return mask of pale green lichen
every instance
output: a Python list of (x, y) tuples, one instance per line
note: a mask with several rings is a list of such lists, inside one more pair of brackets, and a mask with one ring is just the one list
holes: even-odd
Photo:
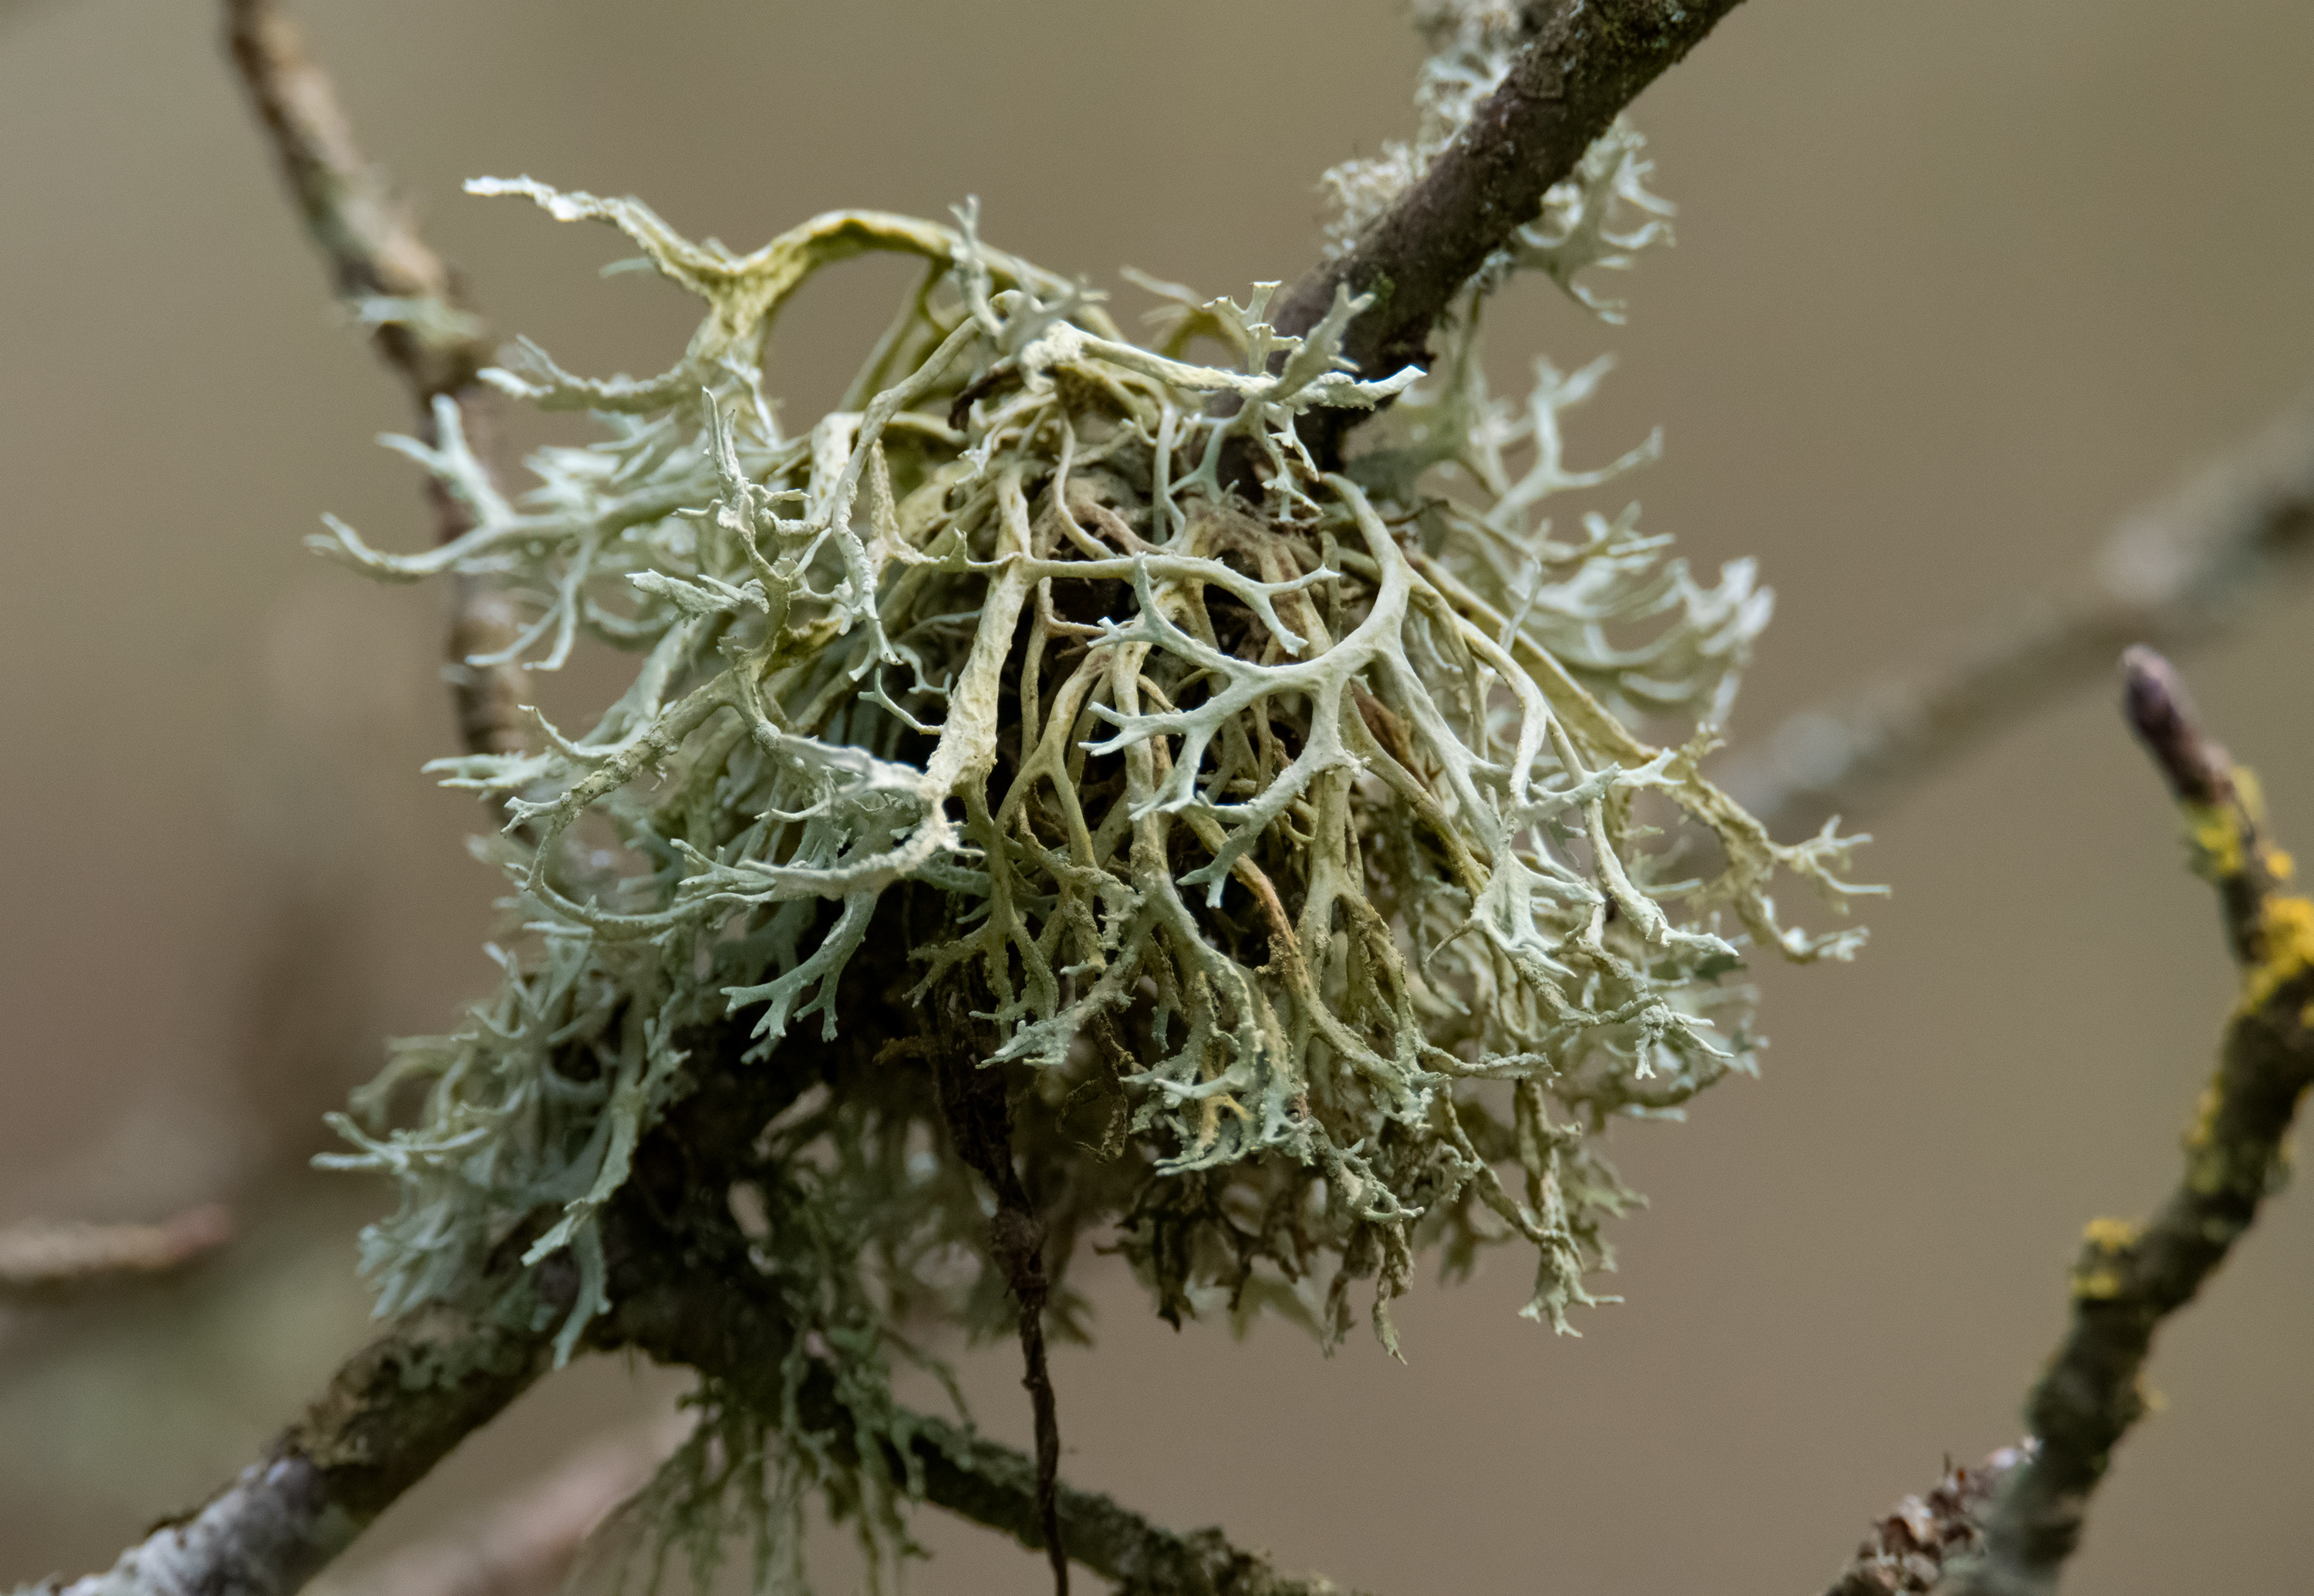
[[(520, 829), (506, 842), (532, 940), (465, 1033), (403, 1045), (382, 1083), (427, 1082), (421, 1122), (384, 1134), (344, 1121), (359, 1164), (399, 1176), (405, 1206), (369, 1239), (387, 1312), (455, 1290), (502, 1215), (559, 1209), (531, 1256), (573, 1246), (589, 1282), (574, 1328), (600, 1306), (590, 1222), (683, 1078), (674, 1032), (721, 1009), (754, 1009), (763, 1054), (810, 1018), (835, 1034), (836, 984), (888, 888), (913, 880), (950, 895), (952, 935), (919, 951), (925, 984), (967, 962), (994, 993), (999, 1054), (1068, 1080), (1086, 1073), (1096, 1025), (1126, 1040), (1132, 1122), (1161, 1179), (1246, 1165), (1308, 1176), (1328, 1246), (1379, 1246), (1395, 1280), (1419, 1220), (1480, 1204), (1542, 1254), (1535, 1310), (1562, 1323), (1613, 1187), (1565, 1124), (1674, 1107), (1747, 1053), (1742, 1023), (1717, 1031), (1739, 927), (1797, 958), (1849, 950), (1854, 932), (1816, 940), (1779, 927), (1764, 885), (1779, 864), (1828, 886), (1843, 842), (1776, 846), (1696, 772), (1767, 604), (1742, 565), (1705, 587), (1623, 514), (1555, 541), (1536, 506), (1613, 475), (1564, 468), (1559, 419), (1596, 381), (1548, 370), (1523, 408), (1487, 401), (1468, 350), (1395, 450), (1326, 476), (1296, 441), (1294, 419), (1316, 404), (1372, 404), (1415, 380), (1358, 381), (1334, 368), (1347, 298), (1306, 340), (1281, 338), (1261, 318), (1267, 293), (1197, 307), (1237, 363), (1203, 366), (1126, 342), (1089, 295), (944, 228), (866, 214), (822, 217), (747, 258), (681, 240), (642, 205), (556, 193), (529, 182), (475, 184), (618, 226), (710, 310), (680, 364), (648, 382), (571, 378), (538, 354), (494, 382), (548, 407), (594, 410), (612, 437), (536, 457), (541, 485), (519, 504), (494, 493), (443, 406), (439, 445), (399, 443), (467, 501), (473, 530), (435, 551), (390, 557), (334, 523), (330, 551), (390, 578), (457, 569), (508, 578), (536, 613), (513, 658), (559, 665), (582, 631), (641, 652), (635, 684), (581, 736), (540, 722), (539, 753), (444, 761), (449, 782), (506, 798)], [(816, 263), (864, 248), (909, 250), (935, 263), (859, 387), (874, 397), (792, 437), (778, 429), (754, 364), (769, 317)], [(1718, 871), (1678, 880), (1655, 828), (1683, 814), (1717, 841)], [(1708, 729), (1683, 747), (1648, 747), (1627, 722), (1643, 714), (1700, 717)], [(1232, 438), (1251, 445), (1263, 498), (1236, 498), (1219, 476)], [(1532, 1081), (1515, 1132), (1465, 1082)], [(1495, 1172), (1524, 1164), (1525, 1202)], [(590, 816), (612, 846), (576, 844)]]
[[(625, 1182), (639, 1139), (692, 1085), (677, 1037), (740, 1014), (761, 1068), (852, 1047), (759, 1142), (757, 1256), (795, 1332), (782, 1377), (791, 1395), (811, 1356), (834, 1365), (846, 1408), (872, 1428), (909, 1323), (1002, 1327), (1005, 1286), (974, 1258), (985, 1213), (943, 1140), (926, 1073), (858, 1027), (905, 1028), (923, 993), (950, 980), (985, 994), (994, 1054), (1039, 1083), (1020, 1133), (1064, 1270), (1076, 1231), (1109, 1224), (1166, 1312), (1275, 1308), (1338, 1337), (1354, 1280), (1376, 1277), (1376, 1331), (1426, 1243), (1467, 1271), (1482, 1244), (1524, 1239), (1538, 1260), (1529, 1313), (1560, 1328), (1610, 1254), (1600, 1227), (1631, 1201), (1596, 1145), (1612, 1117), (1671, 1115), (1756, 1048), (1739, 971), (1747, 944), (1801, 960), (1849, 955), (1861, 932), (1811, 936), (1778, 920), (1771, 878), (1786, 871), (1839, 899), (1849, 838), (1780, 846), (1700, 773), (1770, 604), (1747, 562), (1701, 583), (1625, 509), (1559, 532), (1540, 512), (1654, 458), (1654, 439), (1596, 471), (1568, 466), (1560, 428), (1604, 373), (1548, 366), (1516, 405), (1489, 396), (1476, 349), (1476, 295), (1436, 381), (1358, 379), (1336, 354), (1363, 302), (1346, 297), (1303, 339), (1267, 323), (1268, 286), (1239, 304), (1143, 280), (1167, 302), (1149, 344), (1127, 339), (1088, 290), (981, 244), (968, 209), (956, 229), (868, 212), (823, 216), (746, 257), (682, 238), (640, 203), (561, 193), (527, 181), (472, 185), (616, 227), (708, 311), (679, 362), (648, 380), (574, 377), (531, 346), (493, 384), (547, 409), (590, 411), (609, 436), (534, 456), (537, 485), (517, 500), (495, 490), (444, 403), (435, 445), (393, 439), (466, 504), (473, 530), (424, 554), (384, 554), (333, 520), (324, 551), (388, 580), (456, 571), (504, 581), (530, 615), (507, 661), (552, 669), (587, 636), (640, 656), (633, 683), (581, 733), (536, 719), (535, 753), (441, 761), (446, 781), (502, 799), (518, 919), (498, 991), (456, 1035), (405, 1043), (339, 1126), (355, 1149), (329, 1162), (393, 1175), (402, 1201), (364, 1240), (384, 1314), (471, 1291), (486, 1252), (525, 1219), (547, 1220), (527, 1258), (569, 1248), (581, 1280), (561, 1353), (606, 1304), (597, 1215)], [(782, 428), (758, 366), (773, 316), (813, 269), (870, 249), (922, 256), (928, 269), (837, 410), (799, 435)], [(837, 1466), (788, 1401), (772, 1430), (692, 1461), (792, 1510), (802, 1480), (850, 1504), (879, 1552), (902, 1549), (890, 1481)], [(1339, 472), (1321, 471), (1295, 430), (1309, 410), (1396, 399), (1391, 426)], [(1612, 135), (1559, 246), (1609, 236), (1582, 216), (1636, 148)], [(402, 1088), (423, 1093), (415, 1115), (387, 1123)]]

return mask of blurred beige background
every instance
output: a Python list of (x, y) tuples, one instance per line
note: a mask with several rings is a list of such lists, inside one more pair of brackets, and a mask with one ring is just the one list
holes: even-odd
[[(323, 509), (403, 545), (424, 535), (412, 472), (367, 440), (406, 422), (401, 393), (340, 322), (194, 0), (0, 0), (0, 696), (10, 855), (0, 927), (0, 1213), (138, 1217), (222, 1192), (241, 1202), (249, 1234), (204, 1277), (115, 1302), (0, 1322), (0, 1580), (85, 1570), (239, 1467), (366, 1332), (349, 1236), (374, 1193), (296, 1168), (384, 1034), (439, 1028), (490, 976), (477, 949), (494, 884), (460, 846), (477, 813), (417, 773), (452, 736), (436, 666), (441, 593), (367, 586), (300, 550)], [(1560, 1341), (1515, 1317), (1526, 1281), (1514, 1259), (1405, 1305), (1406, 1368), (1359, 1340), (1330, 1362), (1287, 1329), (1166, 1331), (1118, 1274), (1096, 1269), (1104, 1346), (1057, 1364), (1071, 1477), (1379, 1592), (1812, 1592), (1894, 1498), (2000, 1442), (2062, 1313), (2062, 1274), (2081, 1222), (2156, 1198), (2230, 988), (2213, 913), (2104, 693), (2023, 727), (1882, 816), (1868, 873), (1895, 886), (1855, 968), (1770, 974), (1767, 1075), (1713, 1092), (1688, 1126), (1621, 1134), (1627, 1170), (1655, 1204), (1621, 1230), (1625, 1298)], [(1576, 446), (1596, 459), (1663, 422), (1669, 453), (1637, 491), (1700, 564), (1755, 553), (1781, 597), (1736, 735), (1947, 638), (1984, 605), (2078, 570), (2115, 516), (2255, 424), (2314, 375), (2314, 9), (2285, 0), (1753, 0), (1638, 105), (1681, 236), (1628, 280), (1632, 326), (1604, 330), (1536, 284), (1496, 312), (1500, 384), (1535, 350), (1623, 359)], [(1126, 262), (1219, 293), (1308, 262), (1322, 167), (1403, 130), (1416, 47), (1392, 0), (858, 2), (315, 0), (303, 9), (363, 131), (503, 331), (534, 333), (574, 370), (658, 370), (690, 324), (671, 288), (594, 276), (618, 242), (456, 190), (479, 172), (643, 195), (680, 226), (747, 246), (817, 209), (855, 203), (933, 215), (974, 192), (995, 242), (1107, 283)], [(2314, 1429), (2314, 1207), (2287, 1196), (2157, 1355), (2167, 1409), (2127, 1442), (2071, 1586), (2107, 1593), (2300, 1591)], [(2285, 842), (2314, 847), (2307, 600), (2273, 602), (2251, 636), (2186, 663), (2211, 719), (2265, 780)], [(667, 1378), (604, 1364), (552, 1382), (394, 1513), (362, 1556), (482, 1503), (597, 1425), (663, 1402)], [(794, 419), (833, 399), (897, 282), (872, 263), (837, 275), (782, 323), (776, 375)], [(927, 1514), (922, 1591), (1011, 1591), (1043, 1575), (1026, 1555)], [(985, 1422), (1026, 1430), (1008, 1354), (969, 1362)]]

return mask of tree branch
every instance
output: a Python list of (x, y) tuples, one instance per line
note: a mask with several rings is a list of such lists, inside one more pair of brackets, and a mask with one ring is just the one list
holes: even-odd
[[(1362, 233), (1351, 249), (1298, 280), (1273, 318), (1280, 331), (1299, 336), (1318, 324), (1342, 286), (1376, 300), (1349, 328), (1343, 352), (1365, 377), (1382, 377), (1408, 364), (1428, 365), (1428, 333), (1471, 277), (1540, 212), (1546, 190), (1568, 176), (1591, 145), (1640, 92), (1698, 43), (1739, 0), (1531, 0), (1522, 10), (1529, 39), (1502, 84), (1403, 195)], [(1335, 453), (1342, 431), (1364, 415), (1345, 410), (1317, 411), (1302, 422), (1306, 440), (1322, 456)]]
[(2314, 989), (2314, 902), (2283, 891), (2291, 862), (2267, 838), (2253, 785), (2200, 727), (2175, 671), (2151, 649), (2132, 648), (2125, 657), (2125, 710), (2184, 814), (2201, 869), (2218, 888), (2225, 932), (2242, 972), (2242, 993), (2224, 1032), (2217, 1071), (2186, 1134), (2184, 1177), (2162, 1208), (2142, 1226), (2110, 1219), (2091, 1221), (2071, 1277), (2072, 1320), (2025, 1408), (2035, 1451), (2007, 1475), (1984, 1517), (1982, 1550), (1956, 1559), (1935, 1589), (1944, 1596), (2046, 1596), (2081, 1537), (2089, 1501), (2107, 1469), (2113, 1448), (2146, 1410), (2140, 1380), (2156, 1329), (2168, 1316), (2191, 1300), (2247, 1230), (2283, 1173), (2283, 1143), (2302, 1095), (2314, 1080), (2314, 1036), (2307, 1023)]
[(527, 1388), (548, 1365), (549, 1342), (538, 1333), (437, 1313), (399, 1327), (349, 1360), (306, 1415), (278, 1436), (264, 1455), (199, 1510), (162, 1525), (122, 1555), (110, 1570), (63, 1586), (61, 1596), (180, 1596), (188, 1592), (233, 1592), (236, 1596), (290, 1596), (462, 1440)]
[(234, 1230), (230, 1212), (219, 1204), (206, 1204), (184, 1211), (158, 1224), (100, 1224), (79, 1221), (26, 1221), (0, 1229), (0, 1301), (55, 1301), (95, 1287), (172, 1273), (204, 1257), (229, 1240)]
[(2140, 642), (2173, 649), (2221, 637), (2242, 621), (2254, 597), (2314, 572), (2314, 392), (2309, 391), (2239, 446), (2210, 463), (2171, 496), (2125, 516), (2106, 542), (2083, 592), (2046, 597), (1978, 625), (1977, 639), (1936, 666), (1886, 679), (1845, 705), (1797, 712), (1755, 745), (1761, 752), (1722, 767), (1721, 784), (1772, 829), (1788, 835), (1812, 832), (1834, 814), (1852, 820), (1890, 801), (1909, 785), (2101, 675), (2122, 648)]
[[(328, 75), (313, 57), (297, 25), (271, 0), (225, 0), (227, 46), (313, 239), (331, 266), (335, 293), (356, 321), (371, 329), (374, 348), (407, 386), (417, 408), (417, 434), (428, 444), (438, 441), (436, 401), (455, 403), (478, 460), (491, 461), (498, 428), (476, 374), (489, 363), (494, 340), (468, 306), (455, 272), (423, 242), (380, 172), (362, 155)], [(519, 633), (514, 609), (504, 595), (481, 578), (457, 576), (446, 663), (462, 741), (470, 753), (519, 753), (525, 743), (517, 676), (510, 667), (470, 663), (506, 649)], [(472, 527), (466, 507), (429, 475), (427, 487), (440, 542), (451, 541)]]
[[(59, 1596), (181, 1596), (186, 1590), (230, 1591), (236, 1596), (290, 1596), (470, 1432), (486, 1423), (551, 1366), (553, 1331), (576, 1295), (576, 1271), (561, 1253), (541, 1263), (499, 1315), (485, 1318), (436, 1309), (395, 1329), (347, 1362), (321, 1402), (212, 1502), (126, 1552), (111, 1571), (66, 1586)], [(727, 1205), (729, 1185), (748, 1166), (756, 1133), (836, 1061), (799, 1054), (746, 1065), (751, 1023), (737, 1018), (676, 1038), (701, 1071), (700, 1085), (638, 1143), (632, 1177), (602, 1217), (612, 1309), (591, 1325), (586, 1345), (690, 1367), (743, 1391), (761, 1388), (793, 1337)], [(1135, 1592), (1186, 1596), (1320, 1596), (1336, 1588), (1322, 1579), (1281, 1579), (1265, 1556), (1233, 1546), (1217, 1529), (1179, 1533), (1155, 1524), (1105, 1496), (1059, 1486), (1055, 1506), (1071, 1559)], [(904, 1415), (912, 1459), (887, 1459), (892, 1478), (921, 1467), (925, 1501), (1040, 1549), (1046, 1546), (1034, 1459), (933, 1417)], [(821, 1364), (804, 1382), (800, 1418), (843, 1458), (861, 1430), (837, 1398), (835, 1375)], [(520, 1282), (518, 1260), (534, 1230), (524, 1230), (497, 1249), (483, 1292)]]

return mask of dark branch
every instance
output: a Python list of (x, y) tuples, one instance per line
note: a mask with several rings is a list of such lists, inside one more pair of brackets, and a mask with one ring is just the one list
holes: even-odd
[[(476, 458), (490, 462), (496, 428), (477, 374), (490, 360), (492, 344), (488, 330), (466, 304), (455, 272), (422, 242), (378, 169), (362, 155), (329, 76), (312, 55), (297, 25), (271, 0), (225, 0), (227, 48), (270, 142), (311, 236), (330, 264), (335, 293), (356, 321), (371, 327), (377, 353), (402, 380), (416, 405), (418, 434), (428, 443), (437, 442), (437, 401), (455, 403)], [(478, 578), (456, 577), (447, 663), (462, 741), (472, 753), (520, 752), (524, 725), (514, 674), (508, 668), (468, 663), (507, 648), (519, 632), (512, 606), (502, 594)], [(451, 541), (472, 526), (465, 507), (429, 476), (427, 490), (440, 542)]]
[[(322, 1401), (216, 1499), (128, 1550), (111, 1571), (67, 1586), (63, 1596), (181, 1596), (184, 1591), (231, 1591), (234, 1596), (290, 1596), (469, 1433), (485, 1424), (550, 1366), (553, 1332), (575, 1295), (576, 1273), (560, 1254), (540, 1265), (509, 1301), (523, 1308), (486, 1318), (439, 1310), (398, 1328), (348, 1362)], [(827, 1061), (785, 1054), (769, 1063), (742, 1064), (750, 1021), (738, 1018), (676, 1039), (701, 1069), (701, 1084), (638, 1144), (633, 1176), (601, 1221), (613, 1309), (588, 1330), (593, 1351), (632, 1351), (709, 1375), (745, 1393), (772, 1378), (793, 1336), (727, 1204), (730, 1182), (750, 1165), (757, 1131), (809, 1085)], [(1329, 1583), (1279, 1578), (1265, 1556), (1233, 1546), (1217, 1529), (1181, 1533), (1154, 1524), (1104, 1496), (1058, 1486), (1054, 1505), (1061, 1539), (1071, 1559), (1133, 1592), (1246, 1596), (1321, 1596)], [(932, 1417), (906, 1415), (910, 1457), (884, 1459), (893, 1479), (921, 1467), (925, 1501), (1040, 1549), (1049, 1545), (1034, 1459)], [(835, 1375), (821, 1364), (803, 1384), (799, 1416), (841, 1458), (854, 1461), (861, 1427), (837, 1398)], [(518, 1262), (532, 1230), (499, 1247), (481, 1289), (502, 1291), (522, 1280)]]
[(2009, 1474), (1985, 1519), (1983, 1552), (1958, 1560), (1937, 1589), (1947, 1596), (2045, 1596), (2081, 1537), (2089, 1499), (2107, 1470), (2113, 1449), (2146, 1409), (2140, 1379), (2158, 1326), (2195, 1296), (2250, 1224), (2283, 1172), (2283, 1145), (2301, 1096), (2314, 1080), (2314, 1038), (2304, 1019), (2314, 992), (2314, 904), (2281, 890), (2291, 869), (2266, 837), (2252, 786), (2201, 727), (2173, 670), (2150, 649), (2126, 656), (2125, 713), (2152, 754), (2186, 819), (2202, 871), (2218, 886), (2226, 931), (2242, 971), (2242, 993), (2223, 1035), (2219, 1066), (2186, 1133), (2184, 1177), (2162, 1208), (2142, 1226), (2106, 1219), (2091, 1222), (2071, 1277), (2072, 1320), (2025, 1409), (2036, 1452)]
[(952, 1144), (959, 1158), (985, 1181), (996, 1203), (989, 1229), (988, 1254), (1014, 1296), (1024, 1368), (1023, 1385), (1031, 1397), (1036, 1452), (1038, 1525), (1058, 1596), (1068, 1594), (1068, 1562), (1057, 1505), (1059, 1442), (1055, 1399), (1047, 1356), (1044, 1319), (1049, 1292), (1045, 1256), (1046, 1228), (1014, 1164), (1012, 1124), (1005, 1067), (989, 1063), (993, 1041), (974, 1018), (971, 988), (959, 977), (945, 983), (933, 997), (932, 1047), (938, 1098)]
[[(1524, 10), (1530, 40), (1502, 84), (1412, 186), (1362, 234), (1350, 250), (1302, 278), (1273, 318), (1286, 334), (1306, 334), (1331, 307), (1338, 287), (1374, 295), (1374, 303), (1350, 328), (1343, 352), (1365, 377), (1382, 377), (1410, 363), (1427, 366), (1429, 332), (1471, 276), (1540, 212), (1546, 190), (1570, 174), (1585, 152), (1638, 94), (1704, 37), (1739, 0), (1533, 0)], [(1312, 447), (1329, 455), (1359, 412), (1320, 410), (1303, 423)]]

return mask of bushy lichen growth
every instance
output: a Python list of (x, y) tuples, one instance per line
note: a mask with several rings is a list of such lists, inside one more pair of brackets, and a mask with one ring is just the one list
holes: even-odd
[[(385, 555), (333, 521), (326, 551), (390, 580), (456, 571), (503, 580), (531, 612), (510, 659), (552, 669), (584, 635), (640, 657), (632, 686), (580, 733), (536, 720), (535, 753), (442, 761), (448, 782), (503, 799), (520, 922), (498, 992), (458, 1034), (404, 1044), (341, 1128), (356, 1149), (333, 1161), (395, 1176), (402, 1206), (365, 1238), (385, 1313), (470, 1291), (485, 1253), (523, 1221), (551, 1215), (528, 1259), (569, 1248), (582, 1280), (562, 1351), (605, 1304), (597, 1216), (627, 1178), (638, 1140), (693, 1084), (678, 1038), (734, 1013), (752, 1026), (751, 1068), (783, 1068), (842, 1035), (855, 1061), (810, 1089), (760, 1142), (758, 1257), (795, 1328), (787, 1379), (826, 1360), (867, 1423), (911, 1320), (986, 1329), (1004, 1323), (1004, 1283), (974, 1264), (986, 1217), (911, 1049), (927, 998), (961, 984), (987, 1028), (987, 1066), (1021, 1068), (1036, 1084), (1019, 1142), (1062, 1269), (1079, 1230), (1110, 1223), (1166, 1313), (1272, 1305), (1339, 1336), (1354, 1280), (1374, 1277), (1377, 1332), (1426, 1242), (1465, 1269), (1482, 1243), (1523, 1239), (1538, 1260), (1529, 1314), (1562, 1328), (1608, 1253), (1600, 1227), (1630, 1200), (1596, 1144), (1612, 1117), (1670, 1114), (1753, 1051), (1743, 950), (1844, 957), (1861, 933), (1811, 936), (1780, 923), (1769, 889), (1782, 870), (1838, 895), (1848, 839), (1779, 845), (1699, 773), (1770, 604), (1744, 562), (1702, 584), (1625, 509), (1558, 528), (1540, 512), (1653, 457), (1653, 439), (1598, 471), (1567, 465), (1560, 425), (1602, 375), (1542, 366), (1524, 402), (1489, 398), (1475, 348), (1479, 285), (1440, 372), (1360, 380), (1337, 355), (1355, 298), (1298, 339), (1267, 322), (1267, 285), (1240, 304), (1168, 288), (1146, 343), (1125, 337), (1093, 294), (947, 227), (870, 212), (822, 216), (746, 257), (679, 237), (647, 207), (519, 181), (472, 184), (617, 228), (708, 309), (683, 358), (655, 378), (580, 379), (530, 346), (491, 382), (548, 410), (591, 412), (608, 436), (534, 457), (538, 485), (517, 502), (498, 494), (442, 404), (437, 445), (395, 440), (469, 507), (473, 530), (426, 554)], [(758, 366), (773, 316), (812, 270), (864, 250), (916, 254), (928, 267), (837, 410), (799, 434), (782, 428)], [(1647, 207), (1636, 137), (1617, 129), (1584, 166), (1534, 260), (1561, 279), (1647, 237), (1608, 231), (1619, 204)], [(1310, 410), (1395, 401), (1391, 422), (1339, 472), (1322, 471), (1296, 432)], [(790, 1411), (764, 1444), (885, 1525), (890, 1483), (830, 1469)], [(399, 1089), (423, 1096), (411, 1123), (384, 1123)]]

